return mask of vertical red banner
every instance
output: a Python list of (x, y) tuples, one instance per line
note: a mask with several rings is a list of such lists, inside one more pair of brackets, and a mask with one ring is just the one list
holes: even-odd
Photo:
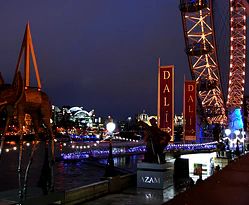
[(185, 127), (185, 140), (196, 140), (196, 98), (196, 81), (185, 81), (184, 84), (184, 109)]
[(169, 133), (171, 137), (171, 141), (174, 141), (174, 67), (173, 65), (169, 66), (160, 66), (160, 61), (159, 59), (158, 76), (158, 125), (160, 129)]

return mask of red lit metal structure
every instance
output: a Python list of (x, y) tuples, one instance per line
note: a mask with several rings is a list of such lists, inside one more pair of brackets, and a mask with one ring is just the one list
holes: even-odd
[(212, 8), (212, 0), (181, 0), (179, 7), (182, 17), (183, 27), (186, 47), (185, 51), (187, 55), (192, 78), (197, 84), (197, 98), (199, 106), (199, 115), (203, 117), (209, 124), (216, 123), (222, 124), (227, 122), (227, 118), (225, 112), (224, 94), (223, 94), (219, 68), (218, 63), (218, 58), (216, 50), (216, 45), (214, 31)]
[(35, 55), (30, 29), (30, 27), (29, 23), (27, 23), (25, 33), (24, 35), (22, 44), (18, 59), (18, 62), (16, 68), (14, 77), (20, 70), (20, 66), (22, 61), (22, 57), (24, 54), (24, 76), (25, 88), (30, 87), (30, 51), (33, 62), (34, 68), (36, 76), (37, 84), (37, 88), (40, 92), (41, 87), (42, 87), (39, 74), (38, 68)]
[(246, 10), (241, 0), (231, 0), (230, 3), (230, 70), (229, 74), (228, 93), (227, 100), (226, 104), (228, 111), (232, 111), (237, 108), (239, 108), (242, 110), (243, 106), (244, 92), (245, 80), (246, 46)]

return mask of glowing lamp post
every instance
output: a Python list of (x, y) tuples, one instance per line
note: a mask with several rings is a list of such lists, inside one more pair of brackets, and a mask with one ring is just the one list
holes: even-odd
[[(231, 141), (229, 139), (229, 135), (231, 134), (231, 130), (229, 129), (225, 129), (225, 134), (227, 138), (226, 139), (227, 143), (226, 141), (227, 146), (230, 146), (228, 147), (227, 148), (228, 150), (231, 145)], [(230, 142), (228, 145), (229, 140)]]
[(111, 135), (115, 129), (116, 126), (115, 125), (113, 122), (109, 122), (106, 126), (106, 128)]
[(229, 129), (225, 129), (225, 133), (227, 137), (231, 134), (231, 130)]
[(240, 135), (240, 131), (239, 130), (235, 130), (234, 132), (236, 136), (239, 136)]
[(115, 176), (116, 174), (114, 168), (114, 161), (112, 155), (112, 143), (113, 131), (114, 131), (116, 126), (113, 122), (109, 122), (106, 126), (106, 130), (107, 128), (109, 135), (110, 133), (109, 144), (109, 154), (107, 162), (107, 166), (106, 171), (104, 176), (107, 177)]
[(239, 137), (238, 137), (240, 134), (241, 133), (240, 130), (235, 130), (234, 132), (236, 136), (236, 149), (235, 153), (239, 158), (240, 154), (239, 143)]

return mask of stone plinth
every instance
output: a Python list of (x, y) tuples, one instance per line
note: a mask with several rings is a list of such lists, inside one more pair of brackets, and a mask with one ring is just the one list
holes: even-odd
[(169, 166), (172, 163), (159, 164), (147, 163), (143, 162), (141, 163), (137, 163), (137, 187), (145, 188), (160, 189), (164, 189), (168, 187), (173, 185), (173, 168)]

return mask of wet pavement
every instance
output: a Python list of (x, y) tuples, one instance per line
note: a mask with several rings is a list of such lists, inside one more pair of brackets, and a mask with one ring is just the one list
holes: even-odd
[[(132, 187), (125, 189), (119, 193), (106, 195), (97, 199), (81, 203), (77, 205), (135, 205), (160, 205), (168, 201), (185, 190), (185, 188), (180, 190), (176, 191), (172, 185), (166, 189), (162, 190), (154, 189), (148, 189), (142, 188)], [(0, 192), (0, 205), (14, 205), (19, 199), (17, 190), (8, 190), (10, 191)], [(42, 196), (41, 190), (33, 186), (27, 196), (27, 199), (33, 199), (38, 198)], [(32, 204), (31, 200), (28, 204)], [(44, 200), (44, 205), (47, 204)], [(43, 204), (42, 202), (38, 204)]]
[(140, 188), (134, 187), (128, 188), (116, 194), (110, 194), (88, 202), (85, 202), (78, 205), (132, 205), (160, 205), (168, 201), (173, 198), (180, 193), (184, 191), (185, 191), (185, 189), (181, 189), (177, 191), (175, 190), (173, 186), (172, 186), (163, 190), (153, 189)]
[(81, 203), (81, 205), (151, 205), (178, 205), (180, 204), (185, 205), (189, 204), (194, 205), (211, 205), (223, 205), (221, 204), (232, 205), (237, 204), (244, 205), (248, 205), (249, 177), (249, 152), (243, 156), (238, 158), (231, 163), (226, 166), (221, 170), (215, 173), (210, 177), (209, 177), (185, 191), (184, 188), (180, 190), (176, 191), (173, 186), (163, 190), (158, 190), (139, 188), (134, 187), (127, 189), (123, 190), (121, 193), (108, 195), (92, 201)]
[[(92, 201), (81, 203), (88, 205), (111, 205), (120, 204), (118, 205), (148, 204), (159, 205), (170, 200), (184, 190), (175, 190), (173, 186), (169, 187), (169, 188), (162, 190), (140, 188), (134, 187), (124, 190), (117, 194), (111, 194)], [(98, 182), (105, 172), (105, 166), (96, 165), (92, 163), (90, 164), (85, 162), (73, 163), (56, 162), (56, 191), (63, 191)], [(4, 203), (6, 204), (6, 196), (11, 193), (8, 200), (13, 201), (12, 194), (17, 195), (18, 182), (17, 181), (17, 167), (18, 153), (15, 149), (5, 154), (2, 159), (2, 165), (0, 171), (0, 194), (2, 194), (2, 199), (0, 196), (0, 205)], [(41, 189), (37, 187), (37, 182), (40, 177), (41, 169), (44, 159), (44, 150), (41, 142), (36, 152), (32, 166), (30, 170), (28, 185), (28, 193), (32, 196), (41, 191)], [(131, 156), (114, 158), (115, 167), (117, 166), (128, 171), (136, 172), (136, 163), (142, 160), (143, 155), (133, 155)], [(26, 145), (24, 147), (24, 153), (23, 163), (26, 165), (31, 148)], [(107, 164), (106, 159), (102, 159), (98, 161), (105, 165)], [(59, 154), (59, 145), (56, 148), (56, 153)], [(31, 192), (36, 189), (35, 193)]]

